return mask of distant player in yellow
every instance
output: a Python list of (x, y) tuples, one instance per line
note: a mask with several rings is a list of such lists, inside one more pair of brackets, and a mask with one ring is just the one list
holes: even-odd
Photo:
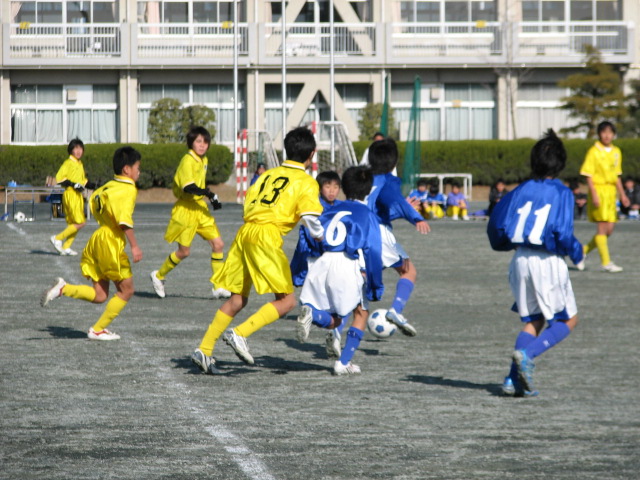
[[(248, 349), (246, 338), (291, 311), (296, 305), (291, 273), (288, 260), (283, 250), (283, 236), (293, 229), (299, 220), (303, 221), (313, 238), (322, 239), (324, 231), (318, 219), (323, 209), (319, 199), (319, 185), (306, 171), (315, 152), (316, 143), (312, 133), (306, 128), (300, 127), (288, 132), (284, 141), (287, 159), (281, 166), (265, 171), (247, 192), (244, 208), (244, 224), (239, 230), (229, 251), (227, 260), (214, 277), (215, 283), (233, 293), (216, 313), (199, 347), (192, 355), (192, 362), (204, 373), (214, 374), (219, 373), (212, 355), (216, 343), (220, 336), (235, 352), (238, 357), (247, 364), (253, 364), (254, 360)], [(275, 300), (262, 306), (258, 311), (234, 329), (227, 329), (235, 316), (246, 306), (252, 285), (258, 294), (275, 293)]]
[[(217, 196), (206, 187), (206, 178), (208, 160), (205, 155), (211, 143), (211, 134), (203, 127), (192, 127), (187, 135), (188, 153), (183, 156), (176, 171), (173, 182), (173, 192), (177, 200), (172, 210), (171, 218), (166, 230), (165, 239), (168, 243), (178, 242), (178, 249), (167, 257), (159, 270), (152, 271), (150, 275), (154, 290), (161, 299), (165, 297), (164, 281), (166, 276), (183, 260), (190, 255), (190, 246), (196, 234), (208, 242), (212, 249), (211, 260), (212, 275), (210, 280), (213, 284), (213, 272), (223, 264), (223, 243), (214, 218), (210, 212), (204, 197), (209, 198), (214, 210), (222, 208)], [(231, 293), (214, 285), (212, 291), (214, 298), (228, 298)]]
[(68, 284), (61, 278), (57, 278), (52, 287), (46, 290), (41, 299), (41, 304), (44, 308), (52, 300), (64, 296), (95, 303), (103, 303), (108, 299), (110, 282), (114, 282), (117, 292), (108, 302), (103, 313), (96, 323), (89, 329), (88, 336), (89, 340), (117, 340), (121, 337), (107, 329), (111, 322), (118, 316), (134, 293), (134, 287), (130, 262), (125, 250), (126, 241), (129, 242), (134, 263), (140, 262), (143, 254), (137, 243), (133, 228), (133, 214), (137, 193), (135, 184), (140, 174), (140, 155), (134, 148), (126, 146), (118, 149), (114, 154), (113, 163), (115, 178), (96, 190), (90, 198), (91, 211), (99, 225), (83, 250), (80, 265), (82, 274), (93, 282), (93, 286)]
[[(584, 249), (585, 256), (596, 248), (601, 256), (601, 267), (603, 271), (611, 273), (620, 272), (624, 269), (611, 261), (608, 246), (608, 237), (612, 235), (617, 218), (616, 203), (616, 192), (618, 193), (621, 204), (626, 207), (629, 205), (629, 200), (624, 191), (621, 180), (622, 168), (622, 157), (620, 149), (612, 144), (616, 131), (615, 127), (611, 122), (605, 121), (598, 125), (597, 130), (599, 139), (589, 150), (579, 173), (586, 177), (588, 188), (587, 216), (590, 221), (597, 223), (597, 232)], [(577, 265), (578, 270), (584, 270), (584, 260)]]
[(68, 145), (69, 158), (65, 160), (56, 175), (56, 182), (65, 188), (62, 199), (62, 204), (67, 227), (57, 235), (51, 236), (50, 240), (54, 247), (60, 255), (78, 255), (71, 247), (79, 230), (85, 226), (86, 220), (84, 209), (84, 199), (82, 193), (87, 185), (87, 180), (83, 164), (81, 160), (84, 152), (84, 143), (76, 137)]

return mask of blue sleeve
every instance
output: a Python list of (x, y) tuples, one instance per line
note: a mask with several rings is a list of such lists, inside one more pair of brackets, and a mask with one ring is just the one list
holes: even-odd
[(499, 251), (508, 251), (514, 249), (515, 247), (512, 243), (509, 235), (507, 231), (508, 227), (508, 219), (509, 207), (517, 189), (504, 197), (499, 203), (497, 203), (489, 219), (487, 228), (487, 232), (492, 249)]
[(308, 257), (320, 257), (320, 247), (319, 242), (317, 242), (310, 237), (308, 230), (304, 226), (300, 226), (299, 233), (299, 239), (294, 254), (290, 263), (290, 267), (292, 275), (293, 284), (298, 287), (302, 286), (308, 272)]
[(384, 293), (384, 286), (382, 276), (383, 267), (382, 260), (382, 254), (380, 228), (376, 217), (371, 213), (368, 217), (368, 228), (367, 243), (363, 251), (365, 259), (367, 283), (366, 284), (366, 294), (369, 301), (377, 301), (381, 299)]
[(560, 196), (562, 204), (561, 209), (562, 214), (558, 217), (558, 227), (555, 234), (556, 253), (570, 258), (575, 265), (583, 259), (584, 255), (583, 247), (574, 234), (574, 197), (572, 192), (568, 189), (562, 191)]
[(386, 206), (389, 212), (389, 220), (394, 220), (402, 217), (414, 225), (419, 222), (424, 221), (424, 219), (417, 211), (414, 207), (410, 205), (402, 195), (399, 185), (399, 178), (397, 183), (388, 182), (381, 191), (376, 202), (378, 206)]

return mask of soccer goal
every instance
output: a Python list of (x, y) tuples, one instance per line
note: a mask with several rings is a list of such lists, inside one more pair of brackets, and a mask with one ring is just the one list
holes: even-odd
[(258, 164), (263, 163), (267, 169), (276, 167), (280, 164), (280, 160), (274, 147), (272, 138), (267, 131), (242, 129), (238, 135), (238, 152), (236, 164), (236, 177), (237, 203), (243, 203), (249, 184), (250, 178), (256, 170)]
[(317, 151), (312, 164), (312, 174), (315, 178), (320, 171), (333, 170), (341, 175), (349, 167), (358, 165), (358, 163), (353, 146), (344, 123), (332, 121), (321, 121), (317, 122), (312, 122), (308, 126), (316, 137)]

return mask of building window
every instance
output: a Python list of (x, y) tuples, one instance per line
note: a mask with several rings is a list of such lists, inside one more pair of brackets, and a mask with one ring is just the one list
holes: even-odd
[(412, 0), (408, 1), (400, 1), (400, 21), (404, 23), (440, 22), (440, 18), (441, 2), (430, 0)]
[(80, 138), (86, 143), (113, 143), (119, 140), (117, 89), (116, 85), (72, 85), (15, 85), (11, 87), (11, 142), (19, 144), (56, 144), (65, 143), (76, 137)]
[(569, 91), (554, 84), (536, 83), (528, 83), (518, 86), (517, 111), (516, 115), (517, 121), (517, 136), (523, 138), (540, 138), (549, 127), (557, 131), (569, 124), (569, 112), (559, 108), (562, 103), (560, 99), (568, 95)]
[[(146, 0), (137, 2), (138, 14), (138, 22), (143, 24), (198, 23), (220, 23), (233, 20), (233, 12), (234, 0), (207, 1), (195, 0), (179, 0)], [(246, 21), (245, 9), (247, 1), (241, 0), (238, 3), (238, 22)]]
[(37, 0), (33, 1), (11, 1), (12, 23), (19, 23), (26, 22), (33, 23), (112, 23), (117, 21), (118, 16), (119, 0), (87, 0), (83, 1), (61, 0)]
[[(233, 85), (226, 84), (182, 85), (160, 84), (162, 85), (141, 84), (139, 88), (138, 119), (138, 137), (140, 142), (149, 143), (148, 128), (148, 121), (153, 102), (165, 98), (174, 98), (180, 101), (183, 106), (198, 105), (203, 105), (212, 109), (215, 114), (216, 131), (213, 141), (221, 144), (232, 145), (235, 138)], [(246, 125), (244, 103), (244, 86), (239, 86), (239, 118), (240, 126)]]
[(522, 15), (523, 21), (541, 22), (552, 21), (564, 21), (567, 17), (572, 21), (614, 21), (621, 20), (622, 16), (622, 0), (526, 0), (522, 2)]

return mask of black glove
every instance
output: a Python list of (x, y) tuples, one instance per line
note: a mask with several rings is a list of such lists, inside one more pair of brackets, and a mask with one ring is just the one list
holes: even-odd
[(73, 187), (76, 191), (81, 192), (84, 190), (84, 186), (83, 185), (79, 183), (75, 183), (73, 186)]
[(218, 210), (222, 208), (222, 204), (220, 203), (218, 198), (216, 194), (212, 192), (208, 191), (207, 197), (208, 197), (214, 210)]

